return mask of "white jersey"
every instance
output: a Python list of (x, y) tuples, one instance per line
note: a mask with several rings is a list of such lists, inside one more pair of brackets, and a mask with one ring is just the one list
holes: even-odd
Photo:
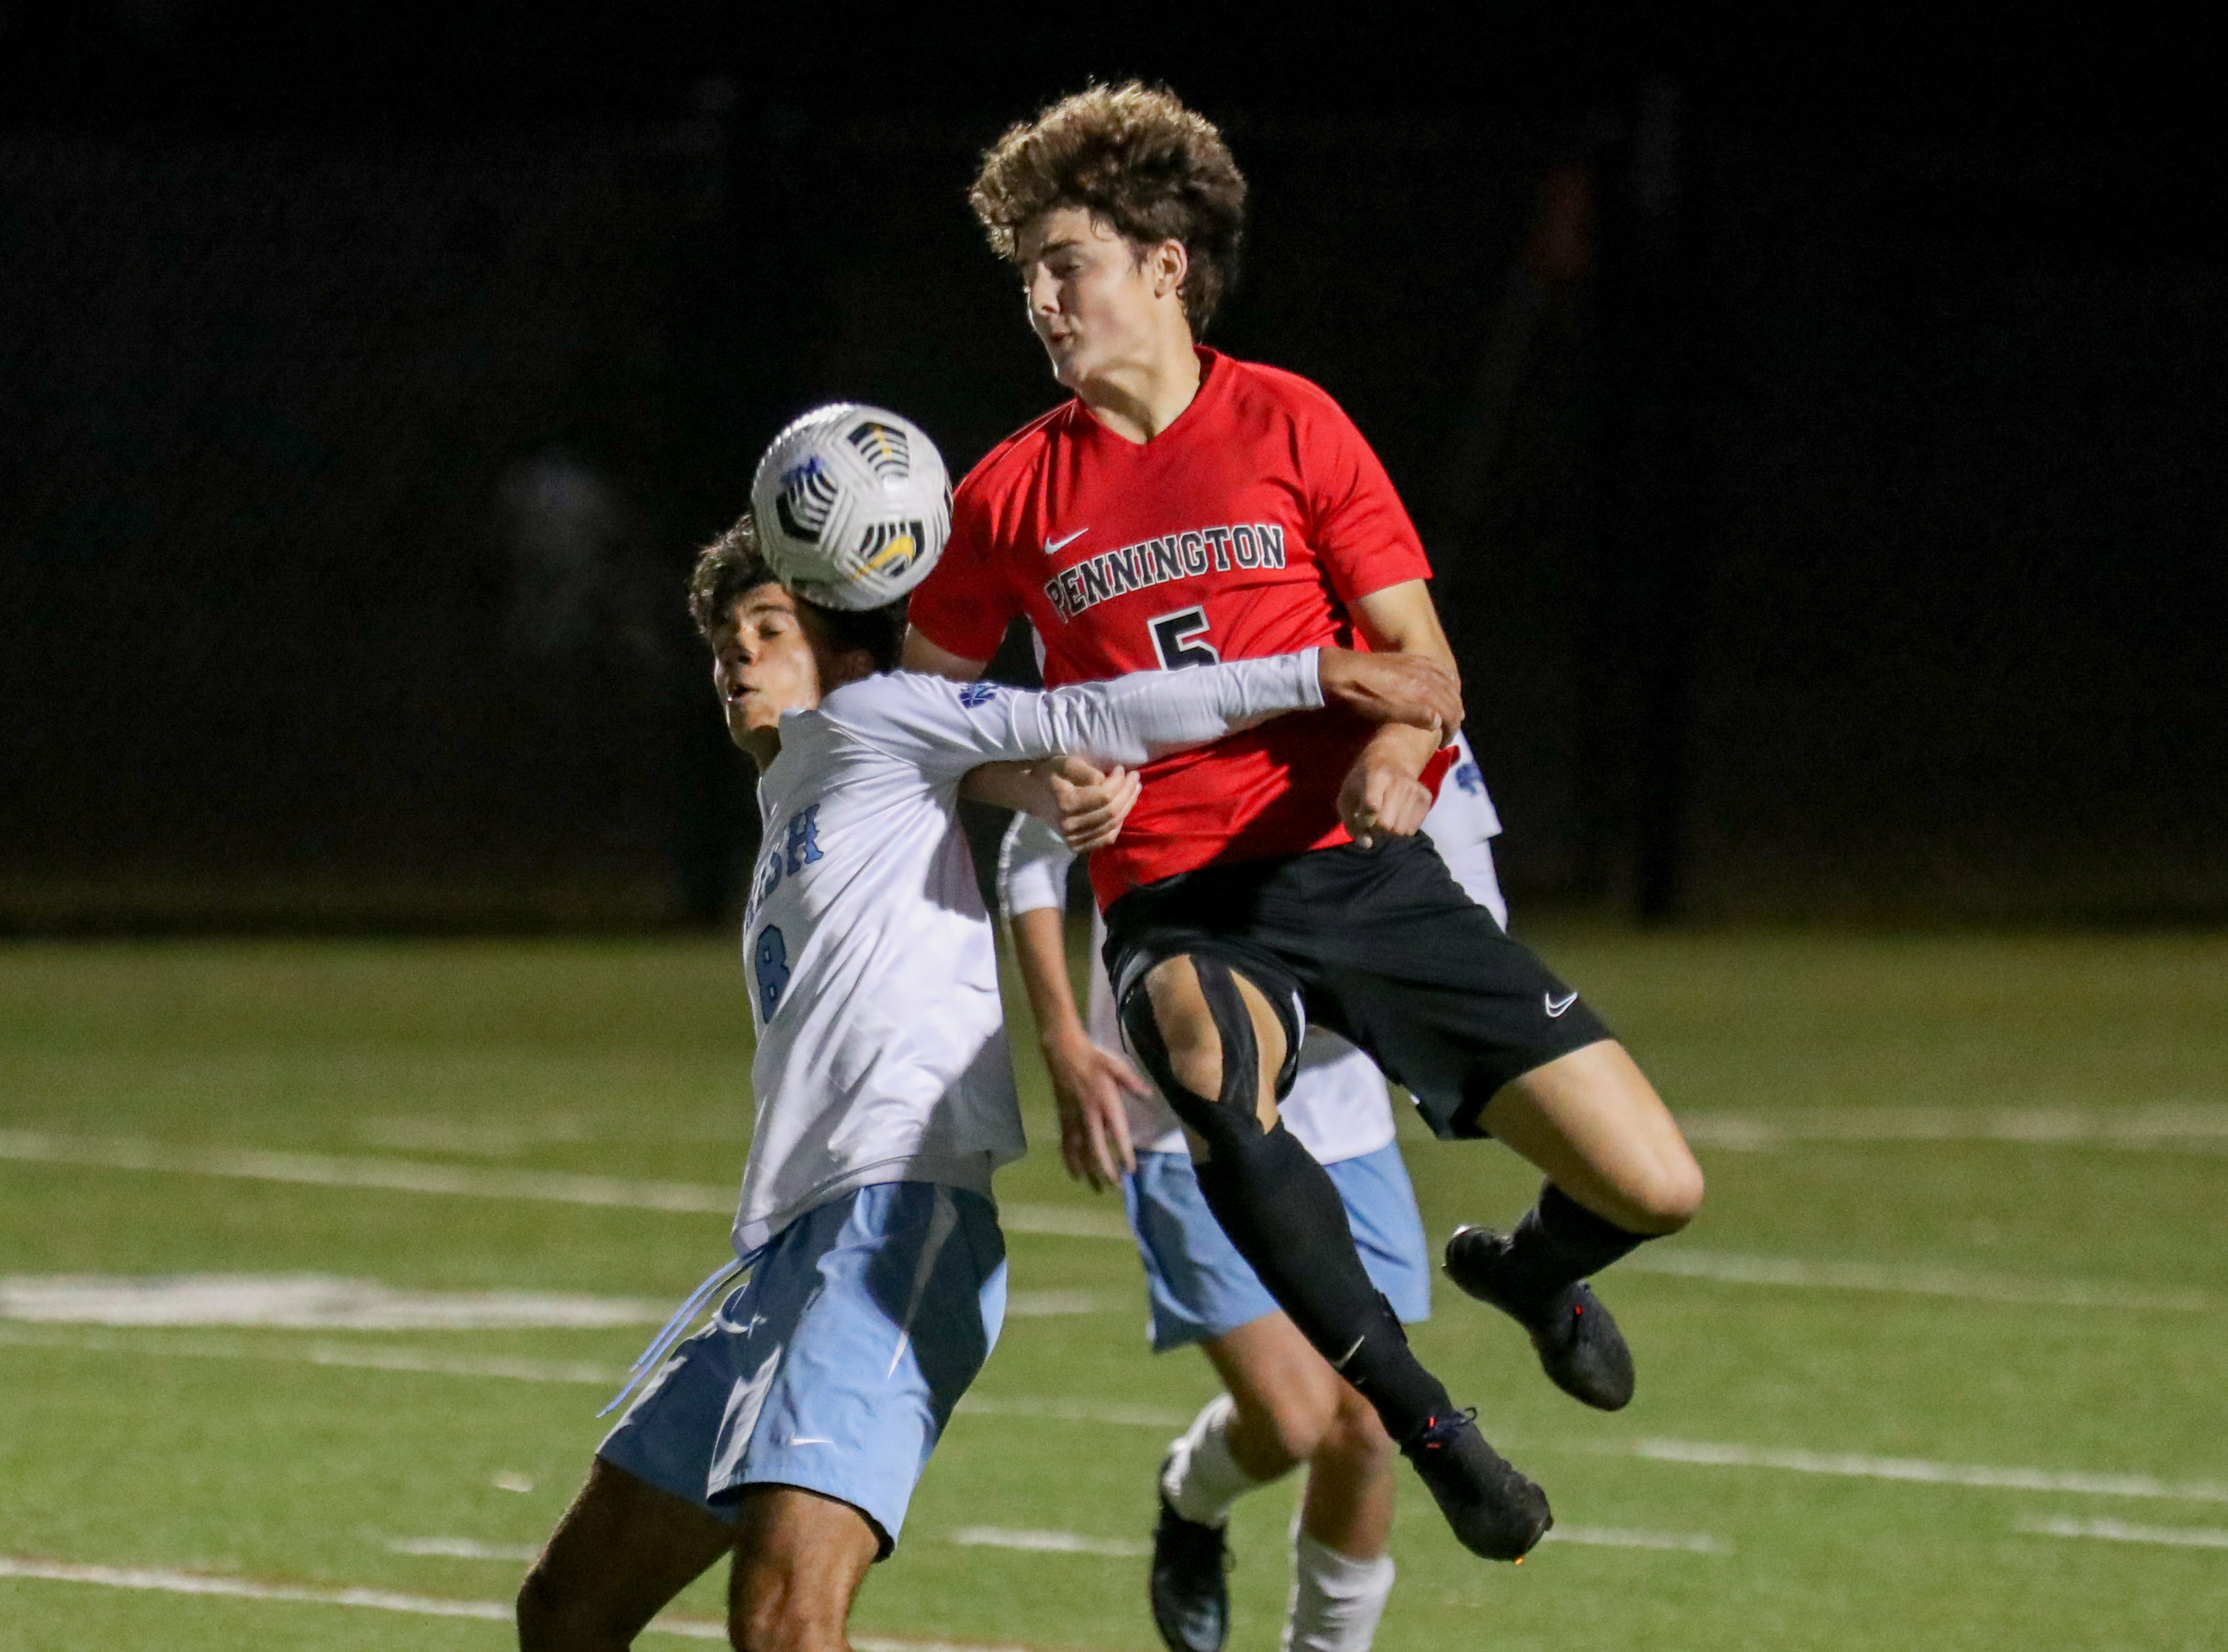
[(1315, 650), (1177, 673), (1147, 674), (1043, 693), (908, 674), (881, 674), (836, 688), (814, 710), (784, 714), (780, 750), (759, 782), (764, 830), (742, 935), (758, 1047), (752, 1071), (756, 1117), (733, 1238), (746, 1258), (803, 1212), (867, 1184), (932, 1181), (989, 1194), (992, 1171), (1025, 1150), (999, 996), (994, 938), (957, 821), (957, 792), (966, 772), (986, 762), (1035, 759), (1061, 752), (1130, 765), (1254, 725), (1271, 714), (1322, 704)]
[[(1278, 1110), (1286, 1126), (1319, 1162), (1329, 1164), (1375, 1151), (1394, 1140), (1394, 1120), (1386, 1081), (1366, 1053), (1336, 1034), (1316, 1027), (1304, 1037), (1293, 1086)], [(1423, 827), (1459, 884), (1505, 927), (1508, 915), (1492, 859), (1491, 841), (1502, 829), (1465, 735), (1457, 734), (1457, 757)], [(1047, 907), (1065, 910), (1066, 878), (1072, 855), (1053, 829), (1028, 816), (1018, 816), (1009, 830), (1000, 857), (1000, 895), (1008, 919), (1019, 912)], [(1085, 1025), (1093, 1041), (1109, 1049), (1127, 1049), (1103, 961), (1104, 921), (1094, 907)], [(1186, 1152), (1181, 1127), (1163, 1099), (1156, 1095), (1124, 1097), (1132, 1142), (1138, 1151)]]

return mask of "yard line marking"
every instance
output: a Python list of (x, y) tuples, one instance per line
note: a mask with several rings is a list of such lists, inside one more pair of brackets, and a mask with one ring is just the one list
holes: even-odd
[(1707, 1534), (1675, 1534), (1629, 1529), (1557, 1524), (1548, 1529), (1542, 1540), (1587, 1546), (1709, 1553), (1728, 1553), (1727, 1548)]
[(2190, 1313), (2206, 1311), (2212, 1304), (2203, 1291), (2160, 1290), (2091, 1281), (2058, 1280), (1869, 1263), (1816, 1262), (1716, 1252), (1683, 1246), (1649, 1248), (1623, 1260), (1622, 1271), (1701, 1279), (1717, 1283), (1821, 1289), (1946, 1297), (2011, 1304)]
[[(363, 1588), (335, 1588), (271, 1583), (252, 1578), (150, 1567), (123, 1567), (0, 1555), (0, 1578), (73, 1583), (127, 1590), (374, 1610), (413, 1615), (510, 1623), (515, 1610), (511, 1602), (452, 1599)], [(850, 1644), (860, 1652), (1031, 1652), (1024, 1647), (853, 1635)], [(693, 1639), (727, 1641), (725, 1623), (705, 1618), (670, 1616), (654, 1620), (646, 1631)]]
[(1805, 1473), (1979, 1488), (2196, 1502), (2228, 1502), (2228, 1483), (2170, 1482), (2142, 1475), (2056, 1471), (2029, 1468), (1962, 1464), (1853, 1454), (1827, 1454), (1800, 1450), (1658, 1438), (1645, 1438), (1610, 1449), (1650, 1460), (1710, 1466), (1771, 1469)]
[(56, 1348), (75, 1351), (127, 1353), (139, 1358), (163, 1356), (222, 1360), (248, 1360), (336, 1367), (606, 1387), (624, 1380), (626, 1373), (618, 1367), (585, 1362), (539, 1361), (522, 1358), (458, 1356), (406, 1347), (351, 1348), (329, 1344), (260, 1346), (237, 1341), (170, 1335), (134, 1337), (93, 1331), (43, 1331), (0, 1324), (0, 1347)]
[(428, 1538), (388, 1540), (385, 1546), (390, 1553), (418, 1557), (437, 1557), (529, 1563), (538, 1558), (541, 1550), (535, 1546), (490, 1544), (470, 1539), (432, 1537)]
[(2014, 1529), (2026, 1534), (2165, 1546), (2228, 1549), (2228, 1530), (2215, 1528), (2165, 1527), (2135, 1525), (2112, 1520), (2082, 1520), (2053, 1518), (2021, 1520)]
[(949, 1534), (949, 1540), (956, 1545), (993, 1547), (1027, 1552), (1090, 1554), (1122, 1558), (1142, 1558), (1151, 1553), (1151, 1544), (1140, 1540), (1094, 1538), (1066, 1531), (1016, 1529), (972, 1526), (958, 1528)]
[(1194, 1420), (1193, 1413), (1147, 1406), (1109, 1405), (1093, 1401), (1049, 1398), (977, 1395), (970, 1393), (957, 1401), (957, 1411), (963, 1414), (989, 1417), (1010, 1417), (1154, 1428), (1185, 1428)]
[(1002, 1227), (1008, 1233), (1101, 1239), (1130, 1242), (1133, 1238), (1124, 1217), (1080, 1206), (1025, 1203), (1001, 1203), (998, 1213)]
[(425, 1616), (509, 1621), (514, 1610), (503, 1602), (446, 1599), (361, 1588), (336, 1589), (266, 1583), (249, 1578), (146, 1567), (118, 1567), (0, 1556), (0, 1577), (95, 1585), (130, 1590), (353, 1607)]
[[(410, 1159), (268, 1150), (184, 1147), (140, 1137), (87, 1137), (39, 1131), (0, 1130), (0, 1161), (406, 1192), (439, 1196), (476, 1197), (692, 1213), (733, 1214), (738, 1195), (732, 1187), (458, 1165)], [(1001, 1207), (1001, 1223), (1007, 1233), (1129, 1241), (1130, 1235), (1122, 1218), (1079, 1206), (1020, 1203)]]
[(1021, 1317), (1066, 1316), (1088, 1315), (1102, 1311), (1104, 1305), (1097, 1294), (1080, 1290), (1045, 1290), (1013, 1291), (1008, 1296), (1006, 1312), (1010, 1316)]
[(733, 1189), (704, 1185), (628, 1180), (573, 1174), (468, 1167), (413, 1160), (277, 1151), (189, 1148), (133, 1137), (81, 1137), (33, 1131), (0, 1130), (0, 1159), (452, 1196), (479, 1197), (696, 1213), (731, 1213), (737, 1200)]
[[(2149, 1476), (2057, 1471), (1657, 1438), (1625, 1443), (1573, 1444), (1564, 1448), (1693, 1465), (1764, 1469), (1911, 1482), (2188, 1502), (2228, 1502), (2228, 1483), (2164, 1481)], [(30, 1330), (0, 1325), (0, 1347), (57, 1347), (74, 1350), (197, 1358), (266, 1361), (339, 1367), (607, 1387), (624, 1378), (615, 1367), (581, 1363), (448, 1356), (413, 1348), (271, 1348), (172, 1336), (154, 1338)], [(969, 1394), (955, 1408), (963, 1416), (1022, 1418), (1159, 1429), (1184, 1427), (1194, 1419), (1188, 1412), (1047, 1397)]]
[(2098, 1146), (2142, 1151), (2218, 1153), (2228, 1150), (2228, 1104), (2180, 1103), (2107, 1110), (2068, 1107), (2019, 1109), (1911, 1108), (1828, 1109), (1758, 1114), (1700, 1114), (1681, 1116), (1681, 1128), (1692, 1144), (1738, 1151), (1764, 1151), (1797, 1142), (1981, 1142), (2042, 1145)]
[(663, 1306), (641, 1300), (532, 1291), (458, 1292), (395, 1290), (375, 1282), (311, 1275), (186, 1274), (165, 1276), (0, 1276), (0, 1320), (134, 1327), (237, 1326), (295, 1329), (380, 1330), (604, 1328), (657, 1322), (666, 1316)]

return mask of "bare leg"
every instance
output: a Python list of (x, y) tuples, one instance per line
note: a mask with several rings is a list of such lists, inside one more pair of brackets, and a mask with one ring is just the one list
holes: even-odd
[(1274, 1480), (1304, 1461), (1309, 1467), (1302, 1527), (1320, 1543), (1355, 1559), (1375, 1559), (1387, 1547), (1393, 1507), (1393, 1444), (1367, 1403), (1335, 1373), (1282, 1313), (1264, 1316), (1203, 1345), (1236, 1405), (1226, 1434), (1232, 1457), (1246, 1474), (1259, 1483)]
[(733, 1528), (697, 1507), (599, 1460), (526, 1578), (516, 1603), (522, 1652), (621, 1652), (669, 1601), (733, 1547)]
[(1518, 1078), (1499, 1092), (1482, 1111), (1482, 1123), (1491, 1134), (1545, 1172), (1551, 1181), (1593, 1213), (1636, 1235), (1653, 1237), (1677, 1232), (1690, 1220), (1704, 1197), (1703, 1176), (1668, 1111), (1621, 1044), (1606, 1041), (1575, 1051)]
[(850, 1606), (879, 1549), (879, 1539), (868, 1519), (850, 1504), (800, 1488), (769, 1485), (748, 1488), (739, 1500), (729, 1608), (729, 1638), (739, 1652), (849, 1652), (846, 1626)]

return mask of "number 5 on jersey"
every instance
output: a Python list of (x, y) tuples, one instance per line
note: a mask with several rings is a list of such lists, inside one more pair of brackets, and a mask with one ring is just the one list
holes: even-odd
[(1210, 625), (1202, 608), (1195, 605), (1179, 611), (1153, 618), (1148, 624), (1162, 669), (1173, 669), (1219, 663), (1219, 651), (1205, 640)]

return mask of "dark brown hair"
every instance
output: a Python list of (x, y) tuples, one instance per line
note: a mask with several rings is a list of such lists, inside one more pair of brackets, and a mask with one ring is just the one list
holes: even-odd
[(1139, 248), (1173, 240), (1185, 247), (1189, 266), (1181, 295), (1194, 332), (1200, 335), (1237, 279), (1247, 186), (1218, 129), (1167, 91), (1133, 81), (1114, 87), (1092, 86), (1041, 111), (1034, 120), (1012, 126), (986, 153), (968, 198), (999, 257), (1018, 263), (1018, 237), (1025, 224), (1062, 206), (1084, 208)]
[[(688, 608), (697, 632), (709, 644), (730, 620), (736, 603), (761, 586), (782, 583), (759, 550), (754, 518), (747, 512), (699, 554), (688, 582)], [(836, 652), (865, 651), (877, 672), (894, 669), (899, 659), (906, 624), (906, 602), (861, 611), (842, 611), (811, 603), (791, 592), (799, 612)]]

